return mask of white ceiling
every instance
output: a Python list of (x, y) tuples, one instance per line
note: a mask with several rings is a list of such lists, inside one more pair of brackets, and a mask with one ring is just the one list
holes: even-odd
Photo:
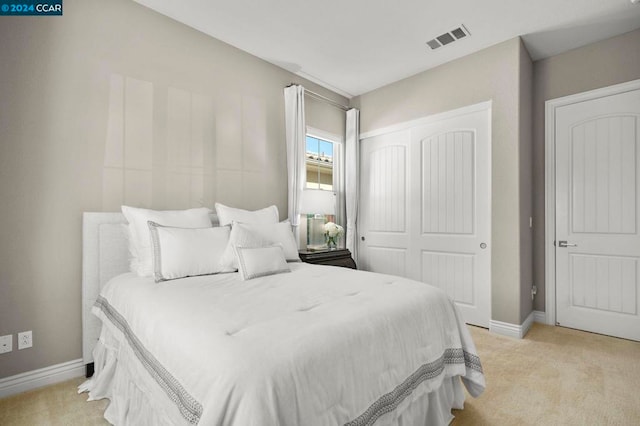
[[(211, 0), (134, 0), (139, 3), (245, 51), (268, 61), (348, 97), (358, 95), (517, 36), (522, 36), (533, 60), (540, 59), (633, 30), (640, 27), (640, 4), (633, 5), (629, 0), (323, 0), (271, 0), (267, 1), (243, 0), (223, 1)], [(472, 36), (433, 51), (424, 42), (461, 25), (465, 25)]]

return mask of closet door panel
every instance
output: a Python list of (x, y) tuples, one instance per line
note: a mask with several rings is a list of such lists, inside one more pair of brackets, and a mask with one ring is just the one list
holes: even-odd
[(361, 205), (367, 206), (359, 217), (360, 228), (367, 231), (360, 234), (360, 268), (381, 273), (404, 276), (411, 276), (407, 247), (409, 239), (409, 192), (410, 182), (409, 169), (411, 156), (409, 142), (411, 132), (405, 131), (372, 138), (361, 145)]
[(377, 135), (361, 139), (361, 195), (359, 212), (360, 264), (363, 269), (412, 278), (441, 288), (456, 302), (467, 323), (489, 327), (491, 294), (490, 275), (491, 250), (490, 231), (490, 125), (491, 109), (472, 106), (472, 111), (458, 111), (440, 119), (427, 119), (399, 130), (379, 131)]

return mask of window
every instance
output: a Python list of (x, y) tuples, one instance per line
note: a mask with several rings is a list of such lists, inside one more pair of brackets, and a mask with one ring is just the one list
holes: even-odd
[(344, 183), (343, 173), (341, 171), (341, 159), (343, 155), (342, 137), (317, 129), (307, 128), (308, 132), (306, 136), (306, 150), (305, 155), (306, 177), (305, 195), (303, 195), (302, 212), (306, 217), (307, 248), (312, 249), (326, 248), (323, 226), (327, 221), (338, 222), (341, 218), (340, 213), (343, 209), (343, 203), (341, 199)]
[(334, 143), (330, 141), (309, 135), (306, 136), (306, 189), (318, 189), (334, 191)]

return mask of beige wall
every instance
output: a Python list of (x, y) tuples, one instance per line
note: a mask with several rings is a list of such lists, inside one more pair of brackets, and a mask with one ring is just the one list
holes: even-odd
[(526, 186), (521, 187), (520, 151), (522, 143), (526, 145), (527, 119), (520, 116), (521, 103), (527, 103), (527, 76), (521, 77), (520, 69), (530, 67), (520, 39), (516, 38), (365, 94), (353, 100), (353, 105), (361, 109), (361, 133), (379, 128), (492, 99), (492, 242), (492, 319), (519, 325), (523, 313), (521, 305), (521, 262), (520, 229), (523, 214), (513, 214), (521, 211), (521, 192)]
[[(202, 205), (212, 207), (215, 200), (245, 208), (256, 208), (275, 203), (286, 218), (286, 174), (283, 87), (292, 82), (301, 82), (308, 88), (345, 104), (347, 100), (266, 62), (173, 21), (131, 1), (66, 0), (64, 17), (0, 17), (0, 214), (0, 335), (14, 334), (14, 351), (0, 356), (0, 378), (81, 358), (81, 212), (86, 211), (114, 211), (123, 203), (154, 208), (180, 208)], [(308, 102), (307, 123), (314, 127), (341, 135), (344, 131), (344, 113), (313, 100)], [(34, 348), (17, 351), (16, 333), (33, 329)]]
[(544, 235), (545, 195), (544, 172), (545, 168), (544, 153), (545, 134), (544, 111), (544, 103), (548, 100), (633, 80), (640, 79), (640, 29), (628, 33), (580, 48), (534, 63), (533, 131), (534, 237), (534, 280), (539, 290), (535, 300), (535, 310), (545, 311), (544, 271), (545, 265)]
[(531, 297), (531, 290), (533, 283), (532, 258), (532, 241), (533, 233), (528, 219), (533, 215), (532, 208), (533, 197), (532, 190), (532, 123), (533, 65), (527, 50), (523, 46), (520, 50), (519, 76), (520, 80), (519, 95), (519, 157), (520, 207), (519, 211), (520, 229), (520, 285), (521, 289), (520, 300), (520, 319), (519, 324), (523, 323), (527, 317), (533, 310), (533, 301)]
[[(309, 96), (305, 96), (305, 109), (306, 125), (315, 129), (319, 129), (332, 134), (344, 137), (346, 125), (346, 115), (343, 110), (333, 106), (331, 106), (324, 102), (313, 98)], [(340, 103), (343, 105), (348, 105), (347, 98), (337, 98), (343, 99)], [(307, 83), (303, 85), (307, 88), (313, 87)], [(296, 76), (297, 81), (301, 79)], [(313, 89), (316, 93), (320, 91)]]

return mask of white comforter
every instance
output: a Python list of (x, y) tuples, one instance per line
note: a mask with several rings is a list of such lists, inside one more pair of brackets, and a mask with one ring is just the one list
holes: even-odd
[(137, 361), (127, 367), (142, 390), (162, 408), (169, 424), (191, 423), (205, 425), (372, 425), (381, 415), (401, 409), (413, 400), (435, 389), (448, 377), (461, 376), (470, 393), (477, 397), (484, 388), (484, 378), (474, 345), (454, 304), (437, 288), (408, 279), (341, 268), (303, 264), (291, 264), (292, 272), (241, 282), (235, 273), (190, 278), (158, 283), (129, 274), (116, 277), (105, 286), (93, 310), (121, 346), (117, 351)]

